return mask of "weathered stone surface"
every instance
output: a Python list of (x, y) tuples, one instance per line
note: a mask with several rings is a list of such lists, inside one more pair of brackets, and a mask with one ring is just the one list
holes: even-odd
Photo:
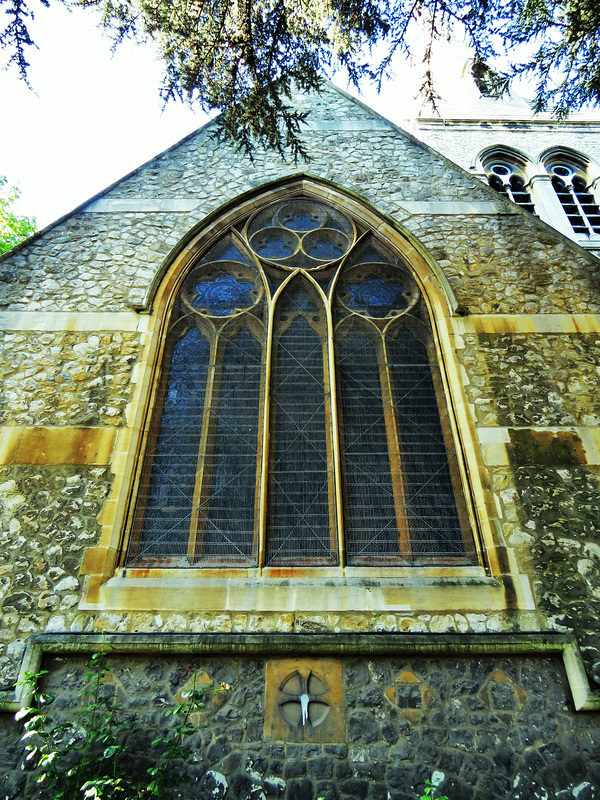
[[(94, 544), (99, 532), (97, 517), (110, 485), (106, 468), (40, 467), (18, 467), (0, 468), (0, 566), (11, 565), (12, 569), (4, 574), (5, 585), (0, 593), (0, 629), (4, 629), (4, 641), (8, 642), (0, 659), (0, 683), (16, 680), (25, 641), (18, 635), (47, 630), (69, 630), (73, 624), (77, 630), (77, 605), (80, 581), (77, 577), (84, 549)], [(44, 570), (40, 573), (41, 563), (56, 565)], [(52, 616), (60, 607), (62, 614)]]
[[(594, 256), (575, 250), (569, 242), (558, 240), (551, 229), (540, 229), (534, 220), (525, 215), (511, 215), (494, 217), (453, 215), (448, 217), (416, 217), (404, 223), (430, 250), (451, 284), (459, 304), (473, 314), (508, 313), (599, 313), (600, 263)], [(565, 285), (571, 288), (565, 293)]]
[[(560, 663), (552, 659), (417, 659), (398, 662), (381, 659), (364, 662), (367, 671), (366, 690), (378, 691), (384, 678), (384, 689), (409, 675), (428, 690), (407, 710), (401, 695), (385, 702), (375, 713), (356, 696), (347, 707), (347, 732), (352, 744), (303, 744), (254, 742), (239, 733), (238, 722), (222, 712), (229, 707), (239, 709), (245, 729), (263, 727), (262, 710), (252, 699), (264, 686), (264, 664), (256, 661), (252, 667), (252, 693), (239, 694), (251, 677), (244, 659), (180, 657), (175, 664), (167, 657), (115, 657), (105, 687), (137, 722), (130, 736), (137, 737), (148, 759), (150, 742), (165, 710), (178, 701), (194, 673), (230, 683), (232, 688), (217, 696), (208, 695), (201, 721), (201, 737), (193, 740), (194, 757), (185, 764), (197, 797), (215, 797), (233, 800), (248, 797), (315, 798), (386, 800), (390, 797), (416, 798), (434, 773), (443, 781), (440, 788), (452, 800), (507, 799), (580, 797), (576, 792), (596, 787), (600, 766), (597, 714), (582, 716), (569, 711)], [(44, 688), (59, 697), (51, 712), (66, 718), (83, 699), (77, 695), (85, 685), (86, 664), (83, 658), (47, 659)], [(19, 769), (18, 728), (8, 720), (0, 735), (7, 772), (2, 778), (11, 798), (26, 798), (28, 789), (18, 790), (23, 781), (30, 787), (34, 776)], [(384, 728), (392, 728), (399, 744), (390, 748)], [(351, 662), (345, 669), (347, 693), (354, 674)]]
[(0, 378), (2, 385), (0, 396), (0, 425), (45, 426), (114, 426), (123, 424), (125, 408), (131, 397), (131, 374), (140, 352), (139, 334), (101, 331), (90, 333), (44, 332), (0, 332)]
[(485, 426), (569, 427), (575, 425), (600, 426), (600, 337), (595, 334), (506, 334), (500, 335), (472, 334), (465, 337), (465, 349), (458, 352), (469, 377), (467, 388), (469, 400), (473, 403), (478, 422)]

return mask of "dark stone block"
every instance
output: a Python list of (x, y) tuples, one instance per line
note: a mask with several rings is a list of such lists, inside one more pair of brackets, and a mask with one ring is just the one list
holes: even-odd
[(353, 773), (352, 769), (349, 763), (345, 762), (342, 762), (336, 765), (336, 777), (338, 782), (342, 780), (350, 777)]
[[(447, 796), (449, 800), (474, 800), (475, 795), (472, 788), (465, 783), (455, 778), (450, 778), (445, 780), (442, 787), (443, 791)], [(483, 796), (478, 791), (477, 800), (483, 800)], [(501, 796), (497, 796), (493, 800), (500, 800)]]
[(447, 709), (446, 716), (446, 720), (444, 728), (451, 727), (460, 727), (465, 726), (468, 722), (468, 715), (466, 709), (461, 705), (454, 705)]
[(152, 661), (146, 666), (144, 671), (147, 678), (151, 681), (160, 681), (164, 679), (165, 670), (164, 669), (164, 663), (157, 661)]
[(463, 679), (455, 682), (452, 686), (452, 695), (471, 695), (475, 694), (479, 691), (480, 685), (477, 681), (470, 679)]
[(422, 734), (423, 736), (423, 740), (431, 743), (439, 745), (443, 742), (446, 735), (446, 731), (443, 727), (436, 727), (438, 726), (430, 728), (423, 728)]
[(300, 777), (306, 775), (307, 769), (307, 761), (300, 759), (289, 759), (285, 762), (284, 779)]
[(474, 746), (473, 734), (468, 729), (458, 729), (456, 730), (450, 730), (447, 738), (447, 742), (450, 747), (454, 747), (468, 751), (472, 750)]
[(322, 780), (332, 777), (334, 763), (331, 758), (324, 756), (325, 757), (316, 758), (308, 762), (307, 767), (307, 773), (309, 777)]
[(394, 726), (391, 722), (387, 722), (382, 725), (381, 730), (381, 734), (386, 743), (392, 745), (396, 743), (398, 739), (398, 731), (395, 725)]
[(348, 722), (348, 737), (350, 741), (359, 741), (367, 743), (371, 743), (378, 740), (380, 731), (378, 722), (369, 714), (365, 712), (357, 712), (351, 716)]
[(323, 751), (327, 754), (333, 755), (337, 758), (345, 758), (347, 754), (347, 746), (344, 744), (330, 744), (324, 746)]
[(238, 770), (242, 762), (242, 755), (238, 752), (233, 752), (226, 756), (221, 764), (219, 769), (223, 774), (228, 775), (232, 774)]
[(257, 773), (262, 776), (264, 775), (268, 768), (268, 761), (260, 755), (253, 755), (248, 760), (246, 766), (247, 769)]
[(550, 743), (539, 748), (539, 752), (543, 759), (548, 763), (558, 762), (563, 760), (565, 754), (562, 748), (556, 742), (550, 742)]
[[(240, 678), (245, 684), (253, 680), (263, 680), (264, 672), (264, 661), (260, 660), (251, 660), (247, 661), (243, 660), (241, 664), (240, 671)], [(223, 678), (219, 673), (219, 679), (232, 684), (234, 681)]]
[(286, 750), (286, 756), (293, 759), (294, 758), (307, 759), (310, 757), (320, 754), (321, 750), (321, 746), (318, 744), (288, 744)]
[(368, 708), (379, 707), (382, 705), (383, 700), (383, 696), (380, 690), (376, 686), (370, 685), (360, 691), (358, 697), (360, 703)]
[(366, 798), (369, 790), (369, 785), (368, 781), (354, 778), (342, 782), (339, 788), (340, 788), (343, 796), (354, 798), (359, 798), (359, 800)]
[(377, 683), (381, 684), (390, 685), (392, 678), (389, 664), (386, 660), (372, 661), (370, 667), (370, 671), (373, 678)]
[(229, 782), (229, 795), (235, 798), (251, 797), (257, 790), (257, 784), (244, 772), (239, 772), (232, 776)]
[(354, 762), (353, 766), (353, 770), (355, 777), (373, 780), (382, 780), (385, 775), (385, 764), (380, 764), (368, 762)]
[(229, 704), (238, 708), (240, 708), (249, 700), (253, 699), (256, 695), (255, 690), (250, 686), (242, 686), (234, 692), (232, 696), (229, 699)]
[(263, 733), (263, 723), (262, 719), (247, 720), (245, 735), (247, 741), (257, 742), (258, 743), (262, 741)]
[(220, 800), (225, 796), (226, 790), (226, 786), (220, 781), (209, 771), (202, 776), (200, 780), (197, 788), (193, 796), (198, 798), (198, 800)]
[(325, 800), (338, 800), (338, 793), (335, 784), (331, 782), (325, 782), (317, 784), (316, 789), (316, 796), (322, 798)]
[(492, 683), (489, 688), (489, 693), (492, 705), (493, 708), (499, 710), (514, 710), (517, 706), (514, 688), (511, 684), (499, 683)]
[(263, 748), (265, 756), (275, 758), (283, 758), (285, 755), (285, 745), (278, 743), (273, 744), (265, 744)]
[(514, 752), (509, 748), (505, 746), (499, 746), (494, 755), (494, 762), (500, 770), (510, 775), (514, 771), (516, 758)]
[(500, 800), (511, 797), (513, 785), (511, 780), (504, 776), (494, 773), (486, 774), (480, 782), (477, 793), (477, 800)]
[(375, 762), (382, 763), (382, 764), (389, 760), (389, 748), (385, 745), (373, 745), (368, 749), (370, 759)]
[(396, 746), (390, 749), (390, 755), (394, 758), (402, 760), (408, 760), (413, 758), (413, 754), (414, 748), (405, 740), (401, 740)]
[(231, 748), (228, 741), (227, 737), (219, 737), (215, 742), (208, 747), (206, 755), (207, 759), (210, 764), (213, 764), (219, 761), (231, 752)]
[(357, 661), (346, 665), (345, 670), (346, 682), (347, 688), (353, 688), (361, 686), (367, 683), (370, 678), (369, 671), (367, 665), (364, 661)]
[(440, 757), (437, 767), (446, 774), (454, 775), (458, 775), (460, 772), (464, 758), (463, 754), (459, 752), (450, 750), (443, 750)]
[(283, 775), (284, 767), (284, 761), (276, 760), (272, 760), (269, 765), (269, 772), (273, 775), (280, 776), (278, 775)]
[(441, 697), (441, 699), (445, 699), (447, 691), (448, 681), (448, 676), (443, 672), (435, 670), (430, 673), (427, 679), (427, 684), (429, 688)]
[(545, 788), (550, 791), (556, 791), (567, 788), (570, 784), (569, 778), (563, 768), (556, 763), (541, 770), (539, 777), (540, 781)]
[(579, 756), (570, 756), (564, 762), (563, 766), (570, 779), (577, 784), (583, 782), (587, 772), (587, 766), (585, 761)]
[(282, 797), (286, 788), (286, 784), (284, 780), (280, 778), (278, 774), (274, 774), (268, 776), (263, 779), (263, 789), (267, 797)]
[(368, 800), (387, 800), (388, 792), (386, 786), (380, 783), (373, 783), (369, 785), (368, 794)]
[(313, 800), (313, 784), (309, 779), (305, 778), (303, 779), (289, 782), (287, 786), (287, 796), (288, 800)]
[(392, 788), (401, 789), (405, 789), (410, 786), (412, 786), (413, 772), (411, 765), (392, 765), (388, 767), (386, 775), (388, 786)]
[(494, 752), (496, 744), (495, 738), (491, 732), (487, 730), (480, 730), (475, 735), (475, 748), (479, 753), (490, 754)]

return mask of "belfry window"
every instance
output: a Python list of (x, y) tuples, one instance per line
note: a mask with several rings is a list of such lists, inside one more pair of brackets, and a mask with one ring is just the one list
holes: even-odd
[(407, 266), (391, 248), (345, 212), (300, 194), (270, 204), (229, 229), (193, 263), (180, 284), (171, 311), (141, 467), (126, 560), (126, 566), (224, 569), (341, 566), (395, 566), (474, 563), (476, 559), (453, 438), (425, 302)]
[(590, 189), (585, 171), (574, 163), (553, 161), (549, 166), (553, 187), (574, 232), (581, 235), (588, 236), (600, 233), (600, 210)]
[(536, 216), (535, 208), (529, 191), (527, 190), (525, 178), (517, 166), (505, 160), (487, 163), (485, 167), (488, 184), (497, 191), (505, 196), (513, 202)]

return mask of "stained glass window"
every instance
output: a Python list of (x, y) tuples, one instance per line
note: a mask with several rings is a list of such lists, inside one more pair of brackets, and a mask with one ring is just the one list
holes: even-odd
[(240, 221), (192, 262), (173, 304), (142, 464), (126, 563), (131, 567), (256, 568), (402, 566), (423, 564), (474, 563), (475, 555), (460, 484), (460, 469), (447, 419), (426, 309), (413, 274), (390, 247), (340, 209), (300, 194), (266, 206)]

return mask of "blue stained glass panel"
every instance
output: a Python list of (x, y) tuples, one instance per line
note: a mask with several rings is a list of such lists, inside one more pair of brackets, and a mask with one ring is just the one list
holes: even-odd
[(287, 228), (296, 231), (308, 231), (319, 227), (320, 222), (318, 216), (312, 215), (306, 211), (297, 210), (293, 215), (284, 219), (281, 223)]
[(348, 284), (345, 289), (352, 297), (347, 303), (348, 307), (354, 310), (365, 312), (374, 317), (384, 317), (392, 310), (404, 310), (409, 304), (404, 296), (405, 286), (401, 283), (387, 281), (383, 278), (371, 277), (359, 283)]
[(194, 286), (197, 294), (193, 301), (194, 307), (204, 310), (215, 316), (226, 316), (232, 314), (237, 308), (247, 308), (253, 304), (253, 298), (251, 294), (253, 287), (253, 283), (249, 281), (239, 281), (232, 275), (224, 274), (213, 280), (201, 281)]
[(306, 310), (311, 311), (316, 311), (317, 309), (313, 302), (310, 299), (306, 291), (302, 290), (298, 290), (286, 299), (283, 309), (286, 312)]
[(186, 559), (190, 529), (207, 372), (210, 353), (210, 344), (199, 329), (194, 328), (187, 331), (174, 346), (165, 383), (162, 416), (154, 448), (147, 456), (145, 469), (151, 471), (146, 496), (140, 495), (145, 507), (139, 542), (134, 558), (152, 557)]
[(341, 243), (330, 238), (323, 238), (309, 243), (305, 245), (306, 252), (314, 259), (325, 261), (334, 260), (341, 257), (347, 251), (347, 245), (342, 247)]
[(291, 241), (285, 237), (285, 233), (282, 229), (280, 238), (276, 233), (272, 233), (267, 237), (265, 236), (262, 240), (254, 242), (254, 248), (256, 253), (264, 258), (274, 260), (287, 258), (294, 253), (296, 246), (296, 242)]

